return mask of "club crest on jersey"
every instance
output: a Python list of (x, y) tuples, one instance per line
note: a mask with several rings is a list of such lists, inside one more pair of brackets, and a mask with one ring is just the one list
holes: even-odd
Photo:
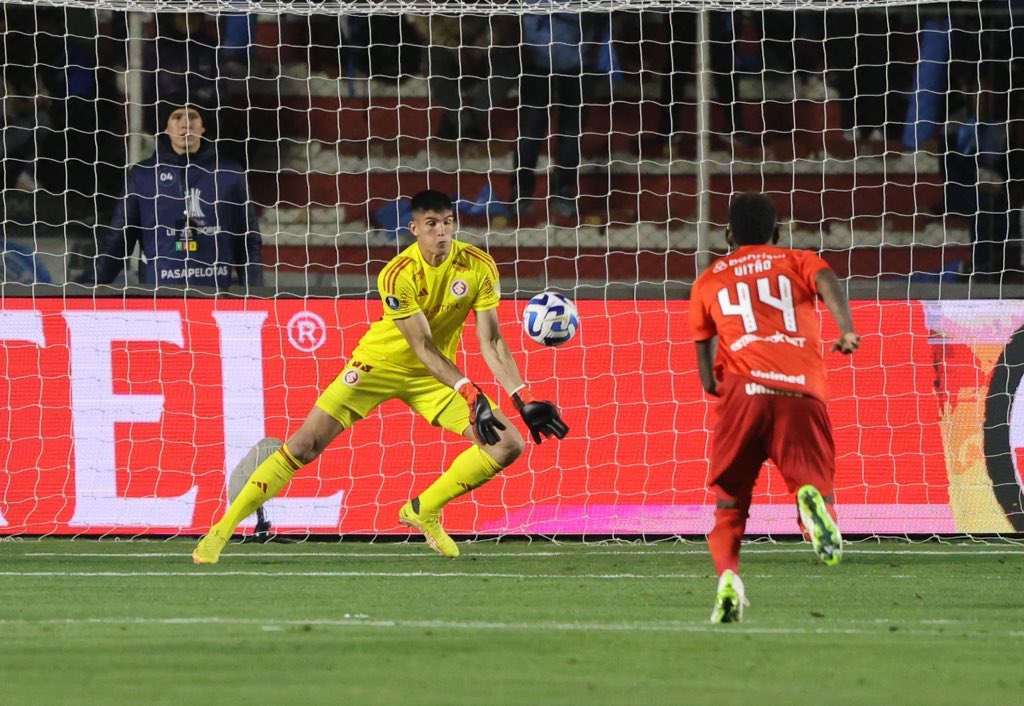
[(401, 308), (401, 302), (396, 296), (392, 295), (387, 295), (384, 300), (387, 306), (391, 309), (396, 311)]
[(464, 280), (459, 279), (452, 282), (450, 289), (451, 294), (456, 297), (463, 297), (469, 290), (469, 286)]
[(344, 383), (350, 386), (356, 385), (360, 381), (360, 376), (358, 371), (354, 369), (349, 369), (343, 374), (342, 379)]

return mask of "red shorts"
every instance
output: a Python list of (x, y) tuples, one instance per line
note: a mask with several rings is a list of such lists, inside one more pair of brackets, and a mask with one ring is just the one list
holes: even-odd
[(709, 485), (720, 498), (742, 501), (750, 501), (756, 480), (764, 461), (770, 458), (778, 468), (790, 492), (794, 492), (805, 484), (812, 484), (825, 496), (832, 494), (835, 469), (835, 450), (831, 424), (825, 403), (816, 397), (784, 394), (740, 377), (728, 376), (718, 387), (721, 396), (717, 408), (718, 420), (713, 435)]

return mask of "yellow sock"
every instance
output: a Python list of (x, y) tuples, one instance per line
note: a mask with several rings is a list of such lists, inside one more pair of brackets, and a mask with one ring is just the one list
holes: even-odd
[(303, 465), (288, 450), (286, 446), (282, 446), (278, 451), (274, 453), (256, 468), (249, 480), (229, 507), (223, 516), (211, 529), (219, 530), (223, 536), (230, 536), (240, 522), (253, 513), (268, 500), (273, 497), (288, 483), (295, 473)]
[(496, 461), (479, 447), (474, 445), (460, 454), (440, 477), (419, 495), (419, 510), (421, 514), (438, 512), (445, 504), (492, 479), (502, 468)]

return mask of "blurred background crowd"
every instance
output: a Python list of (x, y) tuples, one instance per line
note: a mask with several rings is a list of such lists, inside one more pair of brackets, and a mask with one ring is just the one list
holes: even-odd
[[(991, 0), (828, 10), (710, 12), (704, 25), (696, 12), (553, 13), (539, 0), (537, 12), (518, 15), (283, 15), (168, 13), (131, 15), (114, 11), (2, 5), (3, 139), (5, 252), (52, 236), (69, 250), (61, 279), (76, 279), (86, 269), (127, 190), (127, 168), (153, 151), (163, 103), (187, 103), (204, 111), (207, 140), (248, 175), (251, 197), (266, 237), (278, 231), (291, 210), (333, 210), (337, 231), (380, 230), (400, 240), (404, 197), (417, 189), (377, 171), (431, 175), (458, 198), (464, 223), (488, 227), (576, 229), (643, 222), (670, 228), (692, 226), (695, 201), (676, 202), (676, 192), (695, 192), (665, 175), (695, 175), (702, 159), (729, 179), (719, 191), (724, 199), (754, 173), (763, 189), (790, 192), (804, 163), (815, 164), (825, 192), (830, 190), (828, 159), (844, 164), (928, 155), (915, 164), (909, 207), (885, 183), (880, 207), (846, 206), (821, 197), (813, 211), (785, 214), (827, 231), (830, 220), (881, 229), (888, 213), (904, 218), (895, 228), (922, 233), (929, 223), (967, 232), (966, 271), (990, 276), (1019, 269), (1020, 212), (1024, 201), (1024, 0)], [(765, 174), (791, 180), (766, 189)], [(934, 188), (918, 188), (922, 170)], [(702, 96), (709, 107), (703, 122), (699, 115)], [(19, 277), (8, 262), (7, 282)]]

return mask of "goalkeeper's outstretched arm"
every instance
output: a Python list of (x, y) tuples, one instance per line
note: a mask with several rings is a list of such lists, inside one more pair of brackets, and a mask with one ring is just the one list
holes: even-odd
[(501, 333), (496, 310), (492, 309), (476, 312), (476, 329), (481, 352), (495, 377), (509, 395), (530, 431), (535, 443), (541, 443), (543, 437), (555, 436), (560, 439), (567, 435), (569, 428), (561, 418), (559, 410), (552, 402), (536, 400), (523, 381), (517, 365)]
[(501, 333), (496, 310), (491, 310), (476, 312), (476, 329), (480, 350), (488, 366), (503, 389), (510, 395), (516, 390), (524, 386), (524, 382), (510, 350)]

